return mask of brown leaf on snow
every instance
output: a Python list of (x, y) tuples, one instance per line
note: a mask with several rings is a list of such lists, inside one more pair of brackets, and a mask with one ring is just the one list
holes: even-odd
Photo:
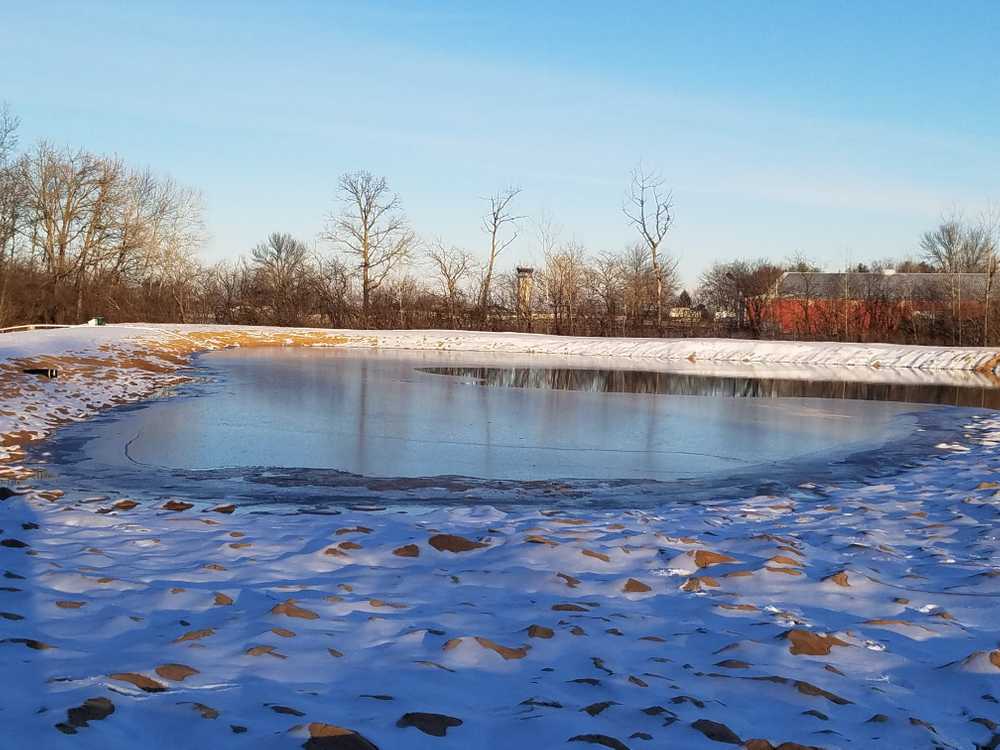
[(187, 510), (193, 507), (193, 504), (188, 502), (173, 500), (169, 500), (162, 506), (162, 509), (170, 511), (179, 512)]
[(189, 631), (178, 638), (174, 641), (175, 643), (198, 640), (212, 635), (216, 632), (211, 628), (207, 628), (205, 629), (201, 629)]
[(782, 635), (790, 642), (789, 652), (794, 655), (826, 655), (830, 653), (833, 646), (848, 646), (848, 643), (832, 635), (824, 635), (804, 630), (792, 629)]
[(144, 691), (152, 693), (165, 691), (167, 688), (162, 684), (143, 675), (136, 673), (117, 673), (109, 675), (109, 679), (126, 682), (130, 683)]
[(533, 638), (550, 639), (554, 636), (554, 631), (550, 628), (536, 624), (532, 624), (527, 630), (528, 636)]
[(576, 588), (580, 584), (581, 580), (570, 575), (561, 572), (556, 574), (558, 578), (562, 579), (569, 588)]
[(708, 567), (712, 565), (737, 562), (735, 559), (724, 554), (718, 553), (708, 550), (703, 549), (690, 553), (696, 566), (700, 568)]
[(519, 648), (512, 648), (503, 646), (485, 638), (477, 637), (474, 639), (482, 647), (494, 651), (506, 660), (517, 659), (525, 658), (530, 647), (526, 645)]
[(298, 606), (294, 603), (294, 599), (289, 599), (284, 602), (276, 605), (270, 610), (271, 614), (282, 615), (290, 617), (311, 620), (319, 619), (318, 613)]
[(287, 657), (279, 652), (272, 646), (259, 645), (247, 649), (246, 654), (254, 657), (258, 656), (267, 655), (280, 659), (286, 659)]
[(157, 666), (154, 672), (159, 676), (168, 680), (180, 682), (193, 675), (200, 674), (198, 670), (182, 664), (171, 663)]
[(642, 593), (651, 591), (651, 587), (648, 585), (634, 578), (629, 578), (624, 585), (622, 590), (627, 593)]
[(479, 542), (475, 542), (462, 536), (450, 534), (437, 534), (429, 538), (428, 542), (433, 548), (439, 551), (447, 551), (453, 553), (459, 553), (487, 547), (489, 545)]

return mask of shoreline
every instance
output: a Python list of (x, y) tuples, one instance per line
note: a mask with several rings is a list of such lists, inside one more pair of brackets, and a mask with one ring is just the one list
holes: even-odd
[[(111, 406), (140, 400), (177, 382), (177, 372), (188, 365), (193, 354), (236, 346), (332, 346), (561, 356), (630, 367), (681, 368), (686, 371), (741, 373), (763, 366), (787, 367), (791, 377), (809, 378), (821, 373), (852, 380), (952, 382), (966, 378), (978, 383), (999, 383), (1000, 352), (994, 349), (933, 347), (881, 344), (845, 344), (822, 342), (785, 342), (718, 339), (634, 339), (563, 337), (531, 334), (454, 331), (362, 331), (225, 326), (123, 324), (101, 327), (84, 327), (0, 334), (0, 465), (24, 456), (17, 447), (48, 435), (59, 425), (89, 417)], [(60, 369), (60, 377), (50, 382), (20, 372), (29, 367)], [(0, 466), (1, 478), (10, 471)]]

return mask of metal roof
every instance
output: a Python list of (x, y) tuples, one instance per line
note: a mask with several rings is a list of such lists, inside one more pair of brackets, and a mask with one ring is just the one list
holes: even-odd
[[(858, 272), (835, 273), (817, 272), (785, 272), (776, 284), (775, 292), (778, 296), (798, 298), (823, 299), (880, 297), (884, 296), (899, 299), (924, 300), (928, 301), (951, 300), (957, 297), (973, 300), (985, 299), (987, 288), (988, 275), (984, 273), (926, 273)], [(991, 289), (991, 297), (996, 292)]]

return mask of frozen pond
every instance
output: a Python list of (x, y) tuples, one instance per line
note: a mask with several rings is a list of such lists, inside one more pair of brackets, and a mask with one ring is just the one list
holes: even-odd
[[(827, 463), (856, 452), (871, 452), (912, 435), (921, 406), (903, 402), (854, 400), (879, 392), (856, 393), (856, 386), (815, 382), (699, 377), (658, 372), (597, 370), (567, 367), (567, 359), (544, 357), (510, 359), (486, 354), (282, 348), (231, 350), (204, 355), (198, 362), (208, 379), (183, 395), (124, 409), (68, 431), (56, 442), (68, 464), (79, 463), (94, 471), (152, 471), (233, 478), (242, 475), (241, 469), (302, 470), (296, 480), (281, 483), (329, 483), (319, 472), (382, 478), (455, 477), (505, 481), (614, 480), (673, 482), (775, 472), (805, 461)], [(955, 401), (955, 388), (922, 392), (913, 388), (896, 396), (926, 401)], [(813, 397), (833, 395), (832, 390), (852, 398)]]

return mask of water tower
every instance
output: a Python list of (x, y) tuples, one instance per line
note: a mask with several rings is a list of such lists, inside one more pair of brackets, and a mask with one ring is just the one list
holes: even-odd
[(516, 269), (516, 293), (517, 299), (516, 303), (517, 307), (516, 312), (518, 321), (527, 331), (531, 331), (532, 324), (531, 313), (531, 305), (534, 269), (530, 267), (524, 267), (518, 266)]

